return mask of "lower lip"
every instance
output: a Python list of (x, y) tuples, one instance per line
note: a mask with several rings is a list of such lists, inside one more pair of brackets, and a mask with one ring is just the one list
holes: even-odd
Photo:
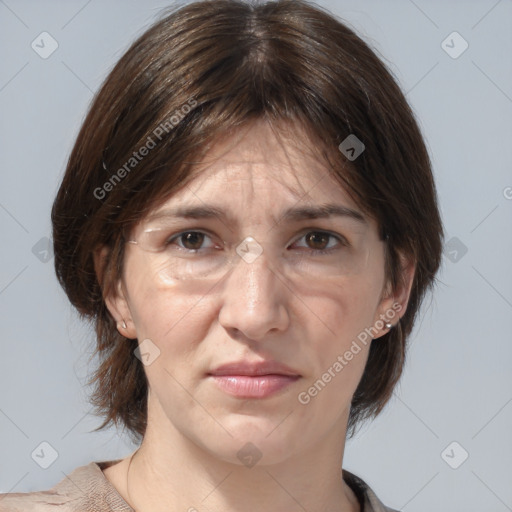
[(250, 376), (240, 375), (211, 375), (217, 385), (225, 392), (239, 398), (265, 398), (274, 394), (290, 385), (300, 378), (299, 376), (290, 376), (273, 374), (271, 375)]

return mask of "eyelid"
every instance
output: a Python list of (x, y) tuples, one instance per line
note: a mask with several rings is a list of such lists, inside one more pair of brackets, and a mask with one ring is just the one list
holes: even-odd
[(343, 235), (339, 233), (328, 230), (321, 228), (317, 228), (311, 227), (309, 228), (305, 228), (297, 238), (296, 238), (294, 243), (299, 240), (306, 235), (310, 233), (320, 233), (325, 234), (334, 238), (343, 246), (347, 246), (347, 247), (351, 246), (350, 241)]
[[(200, 233), (208, 237), (212, 240), (212, 244), (214, 245), (225, 247), (226, 242), (221, 239), (220, 243), (215, 241), (217, 237), (213, 233), (206, 229), (200, 228), (192, 228), (183, 230), (171, 235), (167, 240), (166, 245), (174, 244), (181, 250), (192, 252), (197, 252), (204, 250), (215, 248), (216, 247), (211, 247), (196, 249), (188, 249), (175, 242), (179, 240), (181, 236), (187, 233)], [(323, 229), (309, 227), (311, 228), (305, 228), (301, 231), (300, 235), (295, 238), (291, 245), (295, 244), (306, 235), (312, 233), (319, 233), (324, 234), (336, 240), (340, 246), (347, 247), (351, 245), (347, 238), (339, 233), (335, 233), (331, 231)], [(330, 248), (321, 250), (317, 250), (309, 248), (313, 252), (317, 251), (317, 252), (334, 250), (335, 246)]]
[[(187, 233), (200, 233), (209, 237), (212, 241), (212, 245), (221, 245), (223, 248), (226, 244), (222, 239), (219, 244), (214, 240), (218, 237), (212, 233), (208, 230), (204, 229), (197, 229), (191, 228), (193, 229), (186, 229), (176, 233), (169, 236), (167, 240), (166, 245), (174, 244), (176, 240), (177, 240), (183, 235)], [(193, 251), (197, 252), (205, 248), (193, 250), (194, 249), (187, 249), (183, 247), (178, 244), (176, 244), (179, 249), (187, 251)]]

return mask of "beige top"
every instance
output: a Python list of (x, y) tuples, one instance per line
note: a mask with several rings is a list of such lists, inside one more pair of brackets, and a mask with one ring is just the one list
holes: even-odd
[[(0, 494), (0, 512), (134, 512), (102, 472), (102, 470), (120, 461), (118, 459), (113, 461), (92, 462), (87, 465), (79, 467), (49, 490), (24, 493), (14, 493)], [(363, 480), (343, 469), (343, 478), (358, 498), (361, 505), (361, 512), (398, 512), (385, 506)]]

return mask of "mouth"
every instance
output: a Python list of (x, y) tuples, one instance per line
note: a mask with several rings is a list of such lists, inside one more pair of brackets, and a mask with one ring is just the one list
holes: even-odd
[(240, 361), (222, 365), (208, 373), (208, 375), (222, 391), (237, 398), (252, 399), (258, 399), (269, 397), (283, 390), (301, 378), (301, 376), (298, 372), (287, 366), (274, 361), (265, 361), (254, 363), (244, 361)]
[(300, 379), (300, 376), (289, 376), (273, 374), (256, 376), (236, 375), (211, 376), (218, 387), (223, 391), (235, 397), (247, 399), (265, 398), (275, 394)]

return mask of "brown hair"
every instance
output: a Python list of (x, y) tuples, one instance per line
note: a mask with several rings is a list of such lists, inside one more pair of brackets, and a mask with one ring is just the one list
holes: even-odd
[[(123, 424), (137, 441), (144, 435), (147, 418), (147, 382), (142, 363), (132, 353), (136, 346), (119, 334), (103, 299), (120, 277), (123, 263), (123, 231), (134, 226), (147, 212), (194, 178), (191, 162), (197, 161), (221, 136), (261, 117), (275, 124), (285, 121), (304, 128), (329, 165), (334, 175), (366, 213), (377, 220), (381, 238), (386, 241), (386, 276), (395, 291), (402, 281), (400, 254), (414, 259), (416, 266), (408, 307), (398, 326), (371, 344), (368, 362), (351, 404), (348, 435), (353, 435), (359, 422), (377, 415), (388, 401), (401, 374), (405, 360), (406, 343), (425, 293), (432, 287), (439, 266), (444, 235), (428, 153), (411, 109), (394, 79), (379, 58), (351, 29), (317, 6), (301, 0), (282, 0), (252, 4), (239, 0), (207, 0), (192, 3), (167, 13), (136, 40), (111, 71), (94, 99), (73, 148), (52, 212), (56, 274), (74, 307), (95, 324), (99, 365), (90, 382), (96, 386), (90, 400), (104, 420), (98, 431), (112, 423)], [(364, 143), (365, 151), (351, 163), (338, 147), (351, 133)], [(95, 271), (92, 251), (105, 245), (110, 249), (100, 277)]]

